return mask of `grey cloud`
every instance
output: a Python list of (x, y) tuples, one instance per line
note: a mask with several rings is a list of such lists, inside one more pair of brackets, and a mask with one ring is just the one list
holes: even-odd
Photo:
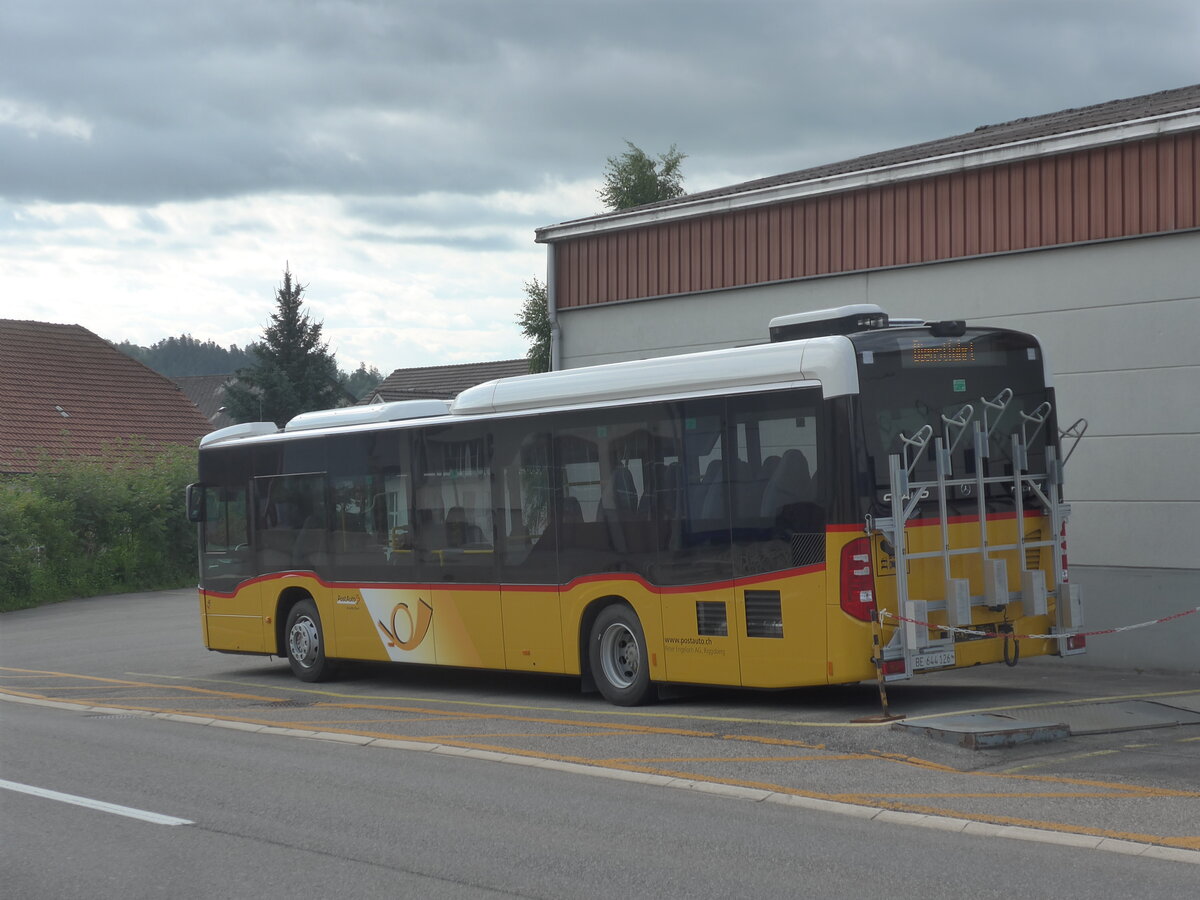
[(482, 235), (467, 235), (450, 232), (440, 233), (406, 234), (372, 231), (360, 231), (352, 235), (355, 241), (383, 244), (389, 246), (430, 246), (476, 253), (485, 252), (506, 252), (527, 249), (531, 236), (525, 236), (508, 233), (492, 232)]
[(140, 204), (272, 192), (332, 193), (408, 198), (433, 191), (472, 194), (536, 188), (547, 177), (599, 180), (605, 158), (620, 152), (627, 138), (656, 153), (675, 143), (690, 156), (684, 172), (699, 177), (707, 170), (767, 175), (840, 159), (848, 147), (868, 152), (971, 129), (977, 125), (1186, 84), (1193, 80), (1197, 14), (1190, 2), (1097, 3), (824, 2), (598, 2), (458, 0), (382, 3), (218, 0), (187, 6), (132, 0), (108, 3), (7, 0), (0, 25), (0, 97), (56, 121), (86, 121), (90, 135), (4, 124), (0, 104), (0, 195), (11, 200), (93, 201)]
[(502, 226), (507, 228), (527, 226), (531, 230), (544, 222), (544, 218), (550, 211), (520, 211), (491, 202), (483, 202), (476, 196), (455, 193), (426, 197), (355, 197), (343, 199), (341, 205), (346, 216), (381, 227), (416, 226), (447, 228)]

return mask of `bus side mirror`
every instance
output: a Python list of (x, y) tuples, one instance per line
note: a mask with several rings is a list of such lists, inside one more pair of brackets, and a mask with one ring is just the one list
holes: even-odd
[(204, 497), (205, 493), (203, 485), (196, 483), (188, 485), (186, 491), (186, 500), (187, 520), (192, 523), (202, 523), (205, 519)]

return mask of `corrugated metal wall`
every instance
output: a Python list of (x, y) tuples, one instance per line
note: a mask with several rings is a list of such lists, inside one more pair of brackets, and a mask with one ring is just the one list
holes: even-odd
[(632, 230), (564, 240), (555, 246), (558, 308), (570, 308), (638, 298), (719, 289), (788, 279), (1200, 227), (1200, 132), (941, 176)]

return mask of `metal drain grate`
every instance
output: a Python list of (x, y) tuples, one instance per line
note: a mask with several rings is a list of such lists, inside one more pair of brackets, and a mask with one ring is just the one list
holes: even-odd
[(130, 719), (145, 718), (145, 715), (131, 714), (103, 713), (87, 713), (83, 717), (95, 719)]

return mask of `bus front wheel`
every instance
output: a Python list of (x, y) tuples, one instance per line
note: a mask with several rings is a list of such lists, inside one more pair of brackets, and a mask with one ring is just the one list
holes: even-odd
[(624, 706), (636, 706), (653, 698), (653, 687), (649, 678), (648, 657), (643, 629), (635, 612), (625, 604), (613, 604), (604, 608), (597, 616), (590, 631), (588, 657), (591, 674), (600, 693), (612, 704)]
[(326, 658), (323, 631), (319, 614), (312, 599), (305, 599), (296, 603), (288, 613), (285, 631), (287, 655), (293, 674), (305, 682), (317, 682), (329, 678), (332, 673), (332, 663)]

